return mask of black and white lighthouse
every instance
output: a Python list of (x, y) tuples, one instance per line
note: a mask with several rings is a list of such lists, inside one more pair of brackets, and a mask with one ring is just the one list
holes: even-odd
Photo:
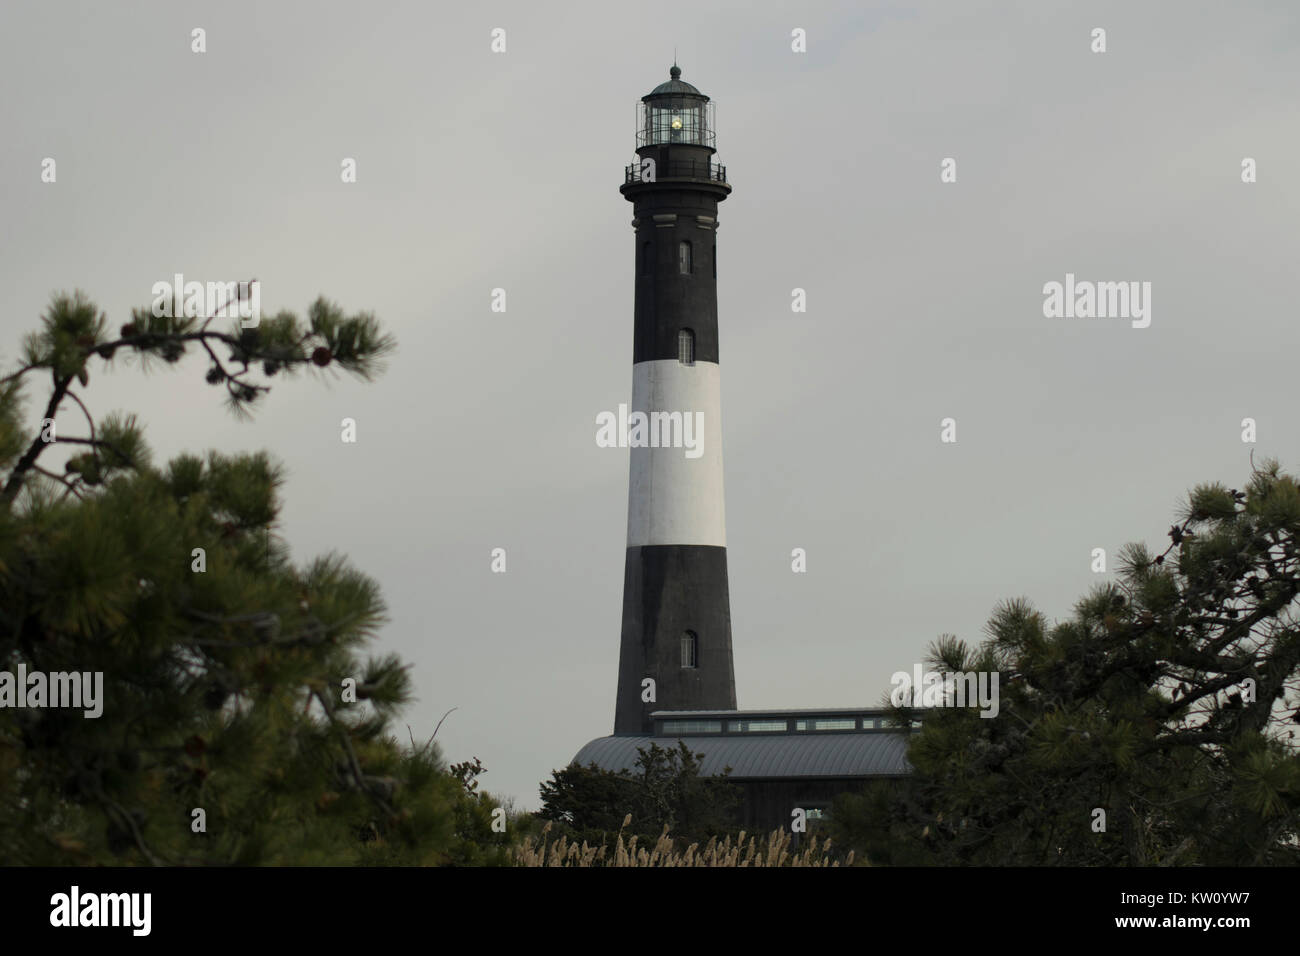
[[(675, 64), (668, 81), (641, 98), (637, 137), (638, 162), (627, 167), (621, 192), (633, 204), (636, 258), (632, 404), (620, 408), (617, 429), (631, 451), (621, 644), (614, 734), (589, 741), (569, 763), (635, 778), (643, 774), (643, 756), (651, 745), (675, 750), (680, 743), (701, 756), (701, 775), (724, 774), (744, 792), (735, 825), (764, 830), (789, 827), (796, 810), (805, 821), (825, 817), (839, 794), (859, 791), (868, 780), (901, 778), (910, 772), (905, 750), (916, 725), (898, 727), (885, 709), (866, 707), (739, 711), (736, 702), (726, 556), (721, 435), (716, 240), (718, 205), (730, 192), (724, 167), (714, 163), (714, 124), (710, 99), (682, 80)], [(597, 418), (612, 431), (611, 412)]]
[[(735, 710), (736, 702), (726, 555), (722, 461), (716, 241), (719, 203), (730, 194), (725, 168), (715, 163), (713, 108), (708, 96), (680, 79), (681, 71), (674, 63), (668, 80), (643, 97), (638, 110), (637, 162), (627, 167), (621, 193), (633, 204), (636, 259), (631, 417), (643, 412), (651, 434), (650, 444), (631, 442), (626, 556), (615, 734), (643, 734), (652, 731), (654, 711)], [(694, 449), (660, 440), (674, 429), (696, 442)]]

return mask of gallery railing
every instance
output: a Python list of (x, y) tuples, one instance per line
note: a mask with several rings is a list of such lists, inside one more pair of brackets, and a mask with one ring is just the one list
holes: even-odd
[(656, 163), (653, 169), (653, 176), (639, 163), (625, 166), (625, 183), (674, 179), (690, 179), (726, 183), (726, 169), (724, 165), (697, 160), (671, 160), (666, 163)]

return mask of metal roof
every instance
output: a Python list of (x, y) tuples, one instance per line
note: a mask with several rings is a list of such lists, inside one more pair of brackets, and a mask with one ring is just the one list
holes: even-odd
[(662, 747), (675, 748), (680, 738), (694, 753), (702, 753), (701, 774), (718, 775), (727, 767), (731, 767), (730, 779), (833, 778), (907, 775), (911, 770), (905, 755), (910, 733), (877, 731), (868, 732), (813, 734), (773, 734), (665, 737), (646, 735), (621, 735), (599, 738), (587, 743), (573, 759), (583, 767), (593, 762), (604, 770), (636, 772), (637, 748), (648, 748), (652, 742)]
[(674, 64), (670, 71), (670, 80), (659, 85), (642, 99), (664, 95), (685, 95), (701, 97), (708, 99), (699, 89), (688, 83), (679, 79), (682, 71)]

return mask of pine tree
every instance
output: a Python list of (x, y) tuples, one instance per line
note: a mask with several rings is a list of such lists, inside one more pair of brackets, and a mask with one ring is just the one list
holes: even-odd
[(878, 862), (1001, 865), (1255, 865), (1300, 863), (1300, 752), (1295, 737), (1300, 714), (1300, 628), (1296, 616), (1300, 579), (1300, 485), (1270, 461), (1254, 472), (1245, 492), (1210, 483), (1194, 488), (1159, 554), (1137, 544), (1123, 549), (1117, 583), (1098, 587), (1076, 605), (1072, 618), (1052, 625), (1024, 599), (1005, 602), (990, 618), (987, 640), (975, 649), (949, 636), (932, 645), (928, 665), (942, 672), (997, 671), (1000, 676), (1000, 712), (990, 719), (971, 709), (899, 710), (898, 719), (924, 719), (908, 750), (916, 773), (900, 787), (879, 787), (839, 800), (833, 813), (839, 836)]
[[(231, 408), (247, 417), (269, 388), (260, 378), (335, 365), (368, 381), (394, 344), (370, 314), (348, 316), (323, 299), (310, 306), (307, 324), (285, 311), (255, 327), (217, 331), (211, 319), (157, 316), (141, 309), (113, 336), (106, 318), (81, 293), (55, 297), (38, 330), (26, 339), (18, 368), (0, 380), (0, 862), (8, 864), (404, 864), (505, 862), (510, 834), (494, 832), (491, 799), (444, 766), (435, 743), (402, 745), (391, 732), (395, 717), (412, 695), (408, 673), (396, 656), (361, 656), (386, 618), (378, 585), (333, 553), (295, 568), (275, 531), (283, 472), (266, 454), (182, 454), (155, 467), (135, 415), (94, 417), (83, 397), (93, 373), (121, 358), (173, 364), (198, 349), (210, 359), (207, 383), (223, 388)], [(82, 707), (17, 707), (11, 699), (20, 667), (28, 674), (103, 674), (96, 717)], [(24, 426), (23, 389), (43, 377), (50, 389), (35, 430)], [(71, 448), (61, 473), (48, 459)]]

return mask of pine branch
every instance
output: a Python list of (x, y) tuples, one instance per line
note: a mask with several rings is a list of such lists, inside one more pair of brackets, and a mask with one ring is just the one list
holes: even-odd
[[(16, 464), (0, 494), (0, 500), (7, 506), (11, 505), (22, 485), (25, 476), (35, 463), (37, 459), (50, 443), (43, 440), (39, 433)], [(60, 379), (52, 372), (54, 379), (54, 388), (48, 403), (42, 420), (53, 419), (74, 376), (70, 375)]]

